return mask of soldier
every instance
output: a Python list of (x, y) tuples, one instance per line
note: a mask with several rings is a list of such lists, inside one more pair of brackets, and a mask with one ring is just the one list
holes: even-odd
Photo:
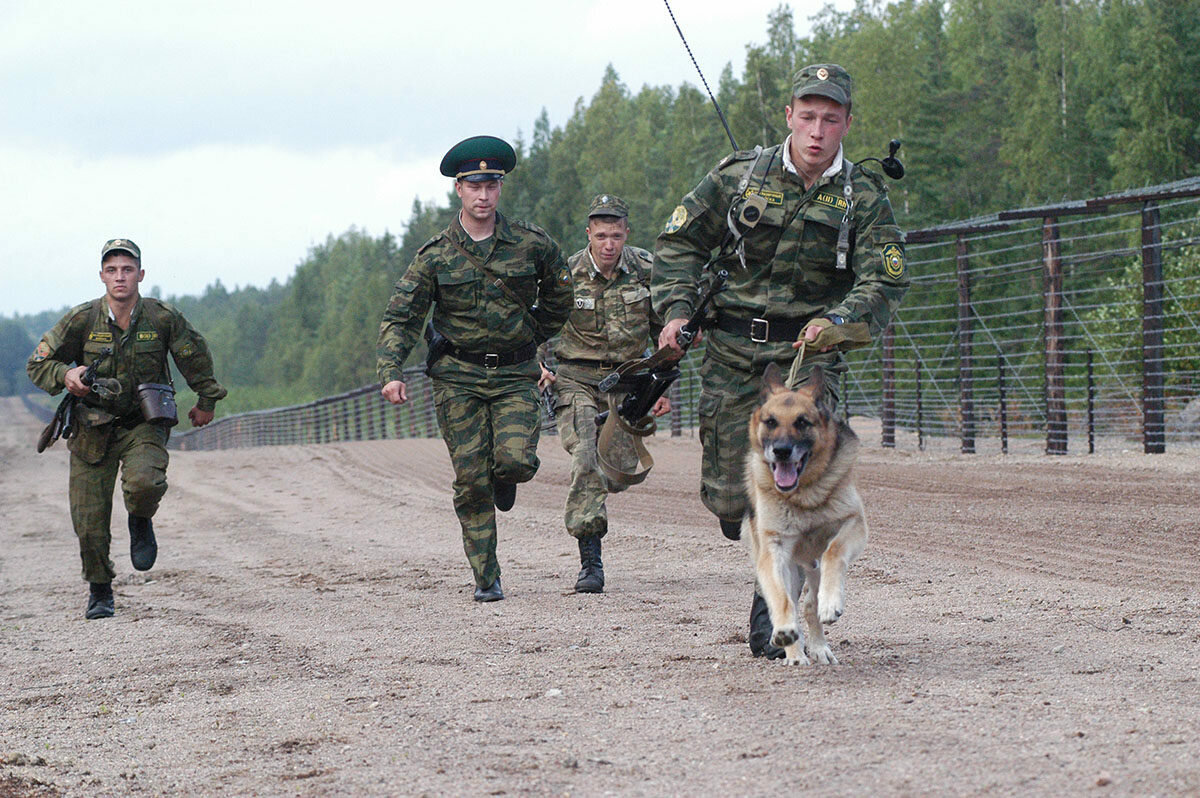
[[(72, 308), (41, 340), (26, 366), (33, 384), (53, 395), (65, 389), (80, 399), (75, 430), (67, 442), (70, 451), (69, 502), (74, 529), (79, 539), (83, 578), (91, 584), (86, 619), (113, 617), (115, 609), (111, 583), (115, 574), (110, 554), (112, 501), (119, 468), (129, 528), (131, 561), (135, 569), (145, 571), (154, 565), (158, 549), (151, 521), (167, 488), (168, 453), (165, 447), (173, 419), (148, 421), (138, 401), (139, 384), (169, 385), (168, 351), (198, 399), (187, 415), (196, 428), (212, 421), (216, 402), (226, 396), (226, 390), (214, 379), (212, 359), (205, 341), (174, 306), (139, 294), (139, 284), (144, 278), (139, 247), (128, 239), (112, 239), (102, 246), (100, 277), (106, 288), (105, 296)], [(89, 365), (98, 360), (97, 378), (115, 378), (121, 388), (114, 398), (101, 398), (80, 380)]]
[(441, 174), (453, 177), (462, 208), (448, 227), (423, 245), (397, 284), (383, 317), (378, 342), (378, 373), (384, 398), (396, 405), (408, 400), (401, 367), (416, 344), (432, 303), (432, 326), (448, 340), (443, 355), (429, 366), (438, 421), (455, 470), (454, 507), (462, 528), (464, 548), (474, 574), (476, 602), (504, 599), (496, 550), (496, 510), (509, 511), (515, 500), (516, 484), (532, 479), (540, 464), (536, 454), (539, 429), (537, 346), (559, 331), (571, 308), (570, 274), (557, 244), (539, 227), (502, 216), (497, 209), (503, 177), (515, 167), (517, 157), (509, 144), (492, 136), (477, 136), (456, 144), (441, 161)]
[[(750, 152), (736, 152), (719, 163), (681, 202), (658, 238), (652, 289), (654, 304), (666, 322), (658, 343), (678, 349), (676, 335), (693, 311), (700, 270), (735, 225), (737, 232), (716, 263), (730, 272), (729, 282), (715, 298), (716, 323), (707, 336), (699, 411), (703, 452), (701, 497), (727, 537), (737, 540), (747, 504), (743, 486), (743, 462), (748, 443), (748, 420), (756, 402), (765, 365), (776, 361), (787, 373), (801, 341), (813, 342), (824, 328), (845, 323), (866, 323), (872, 336), (882, 333), (907, 289), (903, 235), (896, 224), (882, 178), (843, 157), (842, 140), (851, 123), (852, 79), (842, 67), (830, 63), (806, 66), (795, 75), (785, 119), (790, 133), (781, 145)], [(800, 371), (801, 378), (819, 364), (826, 373), (830, 401), (836, 403), (846, 364), (840, 351), (807, 349)], [(783, 657), (783, 651), (769, 643), (772, 630), (765, 603), (756, 590), (751, 611), (750, 647), (755, 656)]]
[[(598, 467), (595, 417), (604, 400), (598, 392), (598, 383), (622, 362), (642, 357), (663, 326), (651, 309), (649, 285), (652, 258), (649, 252), (626, 244), (630, 230), (627, 204), (616, 196), (604, 194), (591, 200), (586, 230), (589, 245), (568, 258), (574, 290), (574, 308), (554, 348), (559, 368), (556, 375), (543, 366), (538, 386), (541, 390), (553, 385), (557, 388), (556, 415), (561, 442), (572, 458), (571, 482), (564, 516), (568, 533), (578, 540), (581, 568), (574, 589), (576, 593), (601, 593), (605, 584), (600, 541), (607, 532), (606, 495), (628, 487), (608, 480)], [(607, 454), (620, 469), (638, 464), (630, 435), (620, 430), (614, 435), (612, 451)], [(664, 395), (651, 411), (658, 417), (670, 411), (670, 402)]]

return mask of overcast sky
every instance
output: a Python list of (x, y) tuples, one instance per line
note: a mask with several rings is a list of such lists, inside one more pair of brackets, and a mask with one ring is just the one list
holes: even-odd
[[(218, 277), (228, 288), (287, 280), (310, 247), (353, 226), (375, 235), (402, 232), (414, 198), (442, 201), (452, 183), (438, 174), (438, 162), (451, 144), (479, 132), (527, 140), (543, 107), (555, 127), (563, 125), (578, 98), (591, 99), (609, 62), (628, 86), (700, 84), (661, 0), (549, 0), (394, 2), (268, 0), (188, 3), (0, 0), (0, 229), (3, 287), (0, 314), (28, 313), (75, 304), (103, 293), (97, 274), (100, 245), (110, 237), (132, 237), (143, 249), (144, 292), (157, 285), (164, 295), (198, 294)], [(746, 44), (764, 42), (767, 16), (780, 0), (673, 0), (672, 8), (711, 86), (727, 62), (740, 74)], [(790, 2), (801, 36), (825, 0)]]

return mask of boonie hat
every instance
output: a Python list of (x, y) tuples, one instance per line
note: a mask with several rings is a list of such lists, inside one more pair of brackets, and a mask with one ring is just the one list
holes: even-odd
[(792, 98), (814, 95), (824, 96), (844, 106), (850, 105), (853, 84), (850, 76), (846, 70), (837, 64), (815, 64), (804, 67), (796, 73), (793, 79)]
[(628, 204), (620, 198), (610, 194), (601, 194), (593, 198), (589, 206), (588, 218), (599, 216), (609, 216), (623, 218), (628, 217)]
[(466, 139), (453, 146), (442, 159), (440, 167), (441, 174), (471, 182), (478, 182), (501, 179), (515, 168), (516, 156), (512, 147), (505, 141), (496, 137), (484, 135)]
[(140, 249), (132, 240), (120, 238), (108, 240), (102, 247), (101, 258), (102, 261), (110, 252), (119, 251), (128, 253), (140, 261), (141, 256)]

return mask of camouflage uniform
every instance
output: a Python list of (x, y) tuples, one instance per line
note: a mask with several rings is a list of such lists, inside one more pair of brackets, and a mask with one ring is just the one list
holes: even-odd
[[(720, 519), (739, 521), (746, 510), (742, 463), (748, 443), (748, 420), (758, 401), (761, 374), (769, 362), (777, 362), (787, 373), (796, 354), (790, 339), (755, 343), (747, 332), (731, 332), (719, 327), (724, 322), (764, 319), (801, 330), (808, 320), (834, 314), (849, 322), (867, 322), (873, 336), (881, 333), (909, 285), (904, 266), (903, 234), (896, 225), (882, 178), (839, 157), (831, 170), (806, 190), (800, 176), (784, 167), (784, 144), (765, 149), (756, 163), (754, 152), (737, 152), (724, 159), (683, 200), (657, 240), (652, 288), (654, 305), (665, 321), (692, 316), (701, 269), (728, 232), (726, 215), (746, 171), (755, 165), (747, 193), (760, 193), (767, 203), (760, 221), (744, 237), (746, 268), (742, 269), (736, 254), (730, 253), (713, 266), (729, 270), (728, 285), (715, 297), (716, 323), (705, 323), (706, 348), (701, 370), (702, 501)], [(853, 194), (853, 234), (848, 269), (836, 269), (836, 244), (846, 205), (843, 189), (848, 174)], [(819, 363), (830, 377), (831, 398), (837, 399), (839, 377), (847, 369), (841, 353), (806, 354), (802, 375)]]
[[(494, 235), (477, 243), (467, 235), (457, 216), (449, 227), (423, 245), (396, 287), (383, 317), (378, 342), (378, 376), (381, 384), (403, 379), (402, 365), (419, 339), (430, 304), (434, 304), (433, 324), (458, 350), (468, 353), (510, 353), (529, 347), (528, 359), (495, 368), (471, 363), (449, 353), (430, 368), (438, 420), (455, 471), (454, 506), (462, 528), (464, 548), (480, 589), (489, 586), (499, 577), (493, 479), (516, 484), (531, 480), (540, 465), (536, 452), (540, 424), (535, 347), (557, 332), (570, 312), (571, 279), (557, 244), (539, 227), (506, 218), (497, 211)], [(532, 321), (486, 274), (454, 247), (456, 243), (499, 275), (532, 311)]]
[(97, 376), (117, 378), (122, 391), (115, 400), (105, 401), (92, 394), (80, 402), (79, 427), (67, 445), (71, 452), (69, 494), (73, 524), (80, 543), (84, 580), (93, 583), (110, 583), (115, 574), (110, 556), (112, 499), (117, 474), (120, 469), (125, 507), (130, 515), (152, 518), (167, 487), (167, 429), (144, 422), (136, 394), (139, 383), (169, 383), (168, 351), (191, 388), (198, 394), (197, 408), (210, 412), (228, 392), (213, 377), (213, 363), (205, 340), (174, 306), (153, 298), (138, 298), (127, 330), (121, 330), (114, 321), (105, 297), (72, 308), (41, 340), (26, 366), (33, 383), (54, 396), (65, 389), (65, 374), (75, 365), (90, 365), (106, 348), (113, 351), (97, 368)]
[[(574, 287), (574, 308), (553, 348), (558, 362), (555, 409), (561, 442), (572, 458), (571, 484), (566, 503), (565, 521), (568, 532), (577, 539), (592, 535), (602, 537), (607, 533), (606, 494), (622, 491), (627, 486), (610, 484), (597, 466), (595, 414), (607, 406), (607, 398), (596, 390), (600, 381), (622, 362), (643, 357), (662, 327), (651, 307), (649, 286), (652, 257), (646, 250), (626, 245), (611, 279), (606, 279), (595, 264), (588, 246), (571, 256), (568, 262)], [(630, 434), (617, 430), (609, 457), (614, 466), (629, 471), (639, 465)]]

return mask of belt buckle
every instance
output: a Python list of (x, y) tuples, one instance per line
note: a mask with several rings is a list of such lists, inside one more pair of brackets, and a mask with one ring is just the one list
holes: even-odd
[(753, 343), (768, 343), (770, 322), (766, 319), (760, 318), (753, 318), (750, 324), (750, 337)]
[(605, 360), (600, 362), (600, 370), (613, 370), (616, 366), (615, 362)]
[(484, 355), (483, 364), (484, 368), (491, 369), (495, 369), (499, 367), (500, 363), (500, 355), (496, 353), (487, 353)]

